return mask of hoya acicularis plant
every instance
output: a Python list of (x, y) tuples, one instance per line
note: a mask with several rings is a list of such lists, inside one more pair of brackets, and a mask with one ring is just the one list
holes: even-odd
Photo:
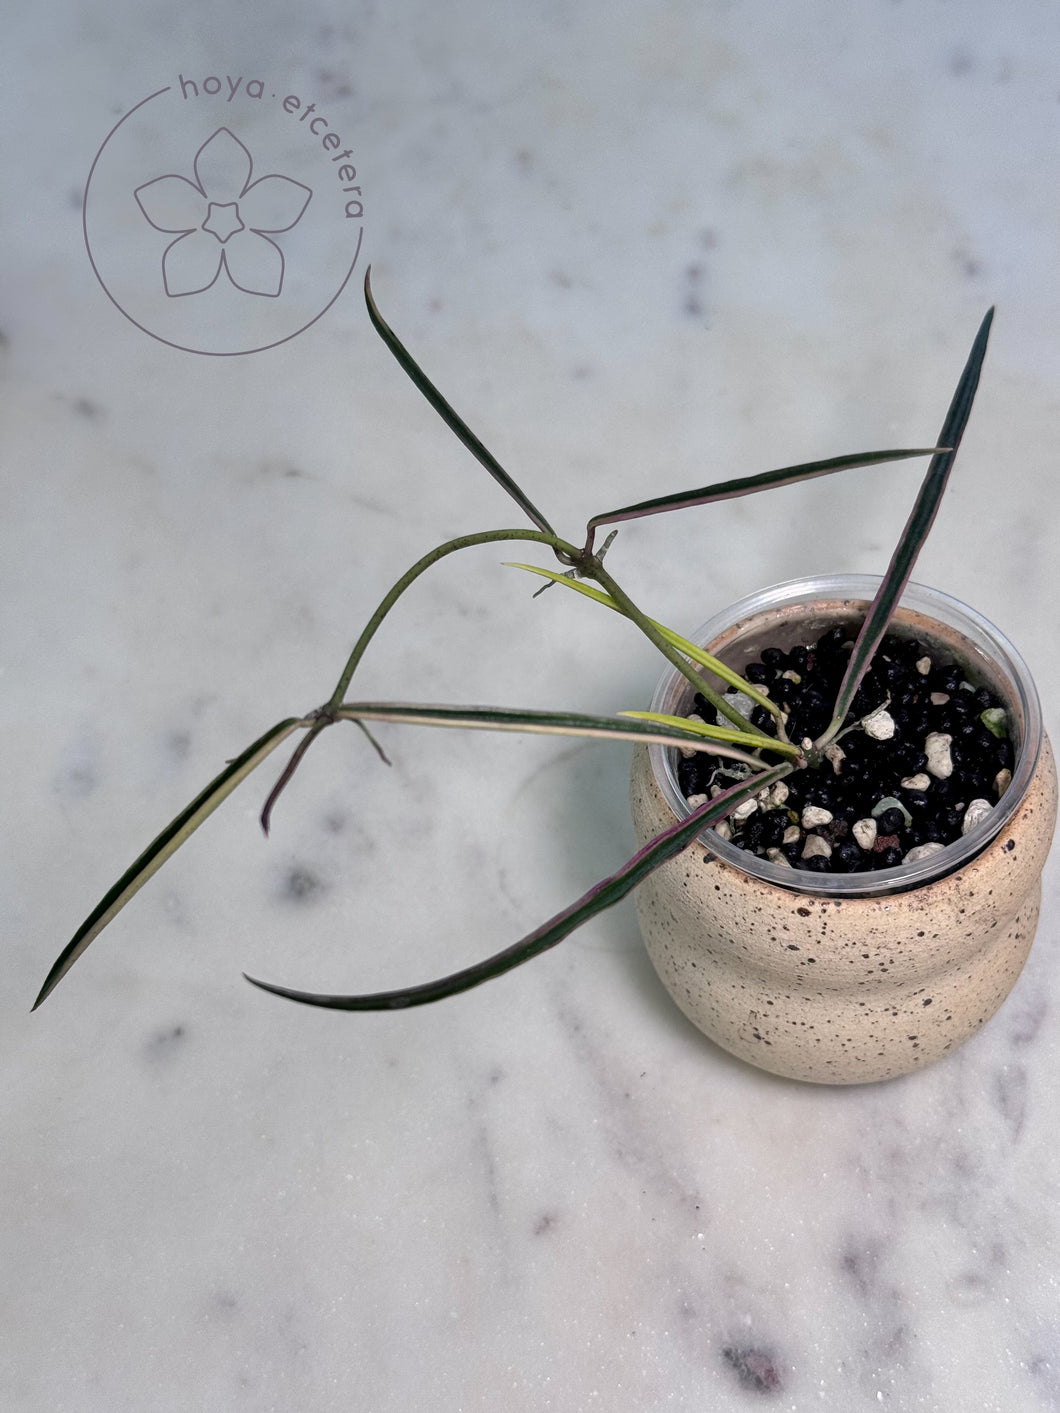
[[(40, 1005), (90, 943), (190, 835), (277, 747), (300, 731), (303, 736), (265, 803), (261, 820), (266, 833), (275, 802), (320, 732), (341, 721), (357, 723), (374, 746), (367, 723), (384, 722), (554, 734), (665, 744), (727, 766), (687, 816), (660, 833), (616, 871), (548, 921), (490, 958), (434, 982), (366, 995), (328, 995), (296, 990), (247, 977), (262, 989), (305, 1004), (344, 1010), (386, 1010), (427, 1003), (467, 990), (551, 948), (586, 921), (626, 896), (652, 871), (690, 845), (704, 829), (749, 816), (748, 803), (791, 796), (833, 771), (836, 747), (850, 751), (856, 732), (864, 732), (862, 689), (940, 503), (973, 402), (986, 350), (993, 310), (982, 321), (935, 447), (857, 453), (806, 463), (650, 499), (593, 517), (580, 544), (562, 538), (430, 381), (379, 314), (366, 275), (365, 294), (371, 322), (406, 372), (454, 433), (515, 501), (533, 528), (486, 530), (451, 539), (417, 561), (401, 576), (365, 625), (327, 702), (305, 715), (283, 719), (245, 749), (159, 834), (102, 898), (57, 958), (34, 1004)], [(829, 696), (809, 728), (766, 680), (746, 680), (694, 644), (644, 614), (603, 564), (608, 541), (597, 551), (597, 530), (651, 515), (758, 492), (847, 469), (920, 456), (932, 458), (912, 510), (879, 589), (853, 642), (843, 649), (842, 667), (829, 678)], [(606, 717), (497, 707), (434, 706), (349, 700), (349, 688), (363, 654), (393, 605), (435, 562), (472, 546), (504, 542), (536, 543), (551, 550), (561, 569), (519, 566), (594, 599), (626, 617), (686, 677), (697, 696), (700, 721), (633, 711)], [(703, 668), (728, 688), (719, 692), (703, 675)], [(888, 710), (885, 702), (871, 702), (872, 710)]]

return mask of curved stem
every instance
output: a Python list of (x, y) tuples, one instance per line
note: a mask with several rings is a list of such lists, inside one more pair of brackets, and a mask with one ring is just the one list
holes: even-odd
[(573, 546), (553, 534), (537, 530), (505, 529), (461, 536), (442, 544), (418, 560), (395, 584), (383, 599), (359, 637), (354, 647), (331, 697), (323, 710), (332, 712), (341, 705), (355, 670), (372, 638), (391, 609), (400, 597), (418, 577), (434, 564), (451, 553), (477, 545), (496, 542), (526, 540), (539, 542), (550, 546), (562, 560), (565, 555), (576, 559), (579, 553)]
[[(536, 530), (507, 529), (461, 536), (440, 545), (417, 561), (394, 585), (381, 602), (358, 638), (331, 697), (324, 705), (312, 714), (312, 729), (299, 745), (267, 798), (261, 814), (261, 825), (267, 836), (273, 809), (280, 795), (289, 783), (313, 742), (326, 727), (334, 723), (355, 670), (374, 635), (395, 603), (419, 576), (441, 559), (460, 550), (484, 543), (529, 540), (549, 545), (560, 559), (578, 554), (573, 546), (550, 533)], [(385, 763), (390, 764), (376, 742), (372, 741)], [(360, 723), (371, 741), (372, 736)]]

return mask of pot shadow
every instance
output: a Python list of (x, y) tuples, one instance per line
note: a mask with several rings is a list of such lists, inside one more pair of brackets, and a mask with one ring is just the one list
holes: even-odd
[[(551, 812), (562, 821), (562, 827), (540, 831), (528, 856), (526, 839), (519, 842), (519, 860), (549, 882), (555, 911), (617, 868), (632, 855), (636, 847), (629, 807), (629, 778), (631, 754), (593, 742), (576, 743), (535, 769), (516, 791), (520, 814), (535, 816), (543, 803), (535, 794), (547, 796)], [(599, 915), (589, 931), (576, 931), (561, 944), (565, 949), (611, 954), (643, 1007), (647, 1026), (664, 1026), (726, 1074), (752, 1076), (795, 1090), (830, 1088), (778, 1075), (734, 1056), (700, 1031), (677, 1006), (655, 971), (640, 933), (633, 892), (621, 903)], [(515, 901), (511, 885), (504, 890)]]
[(808, 1090), (854, 1089), (862, 1087), (821, 1084), (790, 1078), (759, 1067), (732, 1054), (699, 1030), (677, 1005), (659, 978), (641, 939), (634, 912), (631, 907), (631, 924), (640, 946), (621, 953), (621, 964), (651, 1023), (663, 1025), (669, 1030), (679, 1035), (683, 1043), (702, 1052), (703, 1058), (725, 1074), (769, 1082), (781, 1089), (804, 1093)]

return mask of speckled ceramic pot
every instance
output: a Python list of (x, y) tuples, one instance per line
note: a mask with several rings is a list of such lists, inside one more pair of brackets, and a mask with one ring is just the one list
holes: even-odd
[[(636, 891), (641, 928), (656, 971), (682, 1010), (705, 1033), (729, 1051), (766, 1070), (811, 1082), (847, 1084), (887, 1079), (928, 1065), (967, 1041), (1001, 1006), (1022, 969), (1036, 931), (1042, 870), (1051, 844), (1057, 809), (1057, 775), (1033, 683), (1020, 655), (987, 620), (944, 595), (911, 584), (893, 626), (964, 666), (968, 680), (991, 687), (1008, 707), (1017, 755), (1012, 783), (990, 815), (966, 837), (918, 864), (854, 875), (814, 874), (760, 860), (708, 831), (680, 856), (657, 870)], [(738, 670), (757, 658), (762, 646), (810, 642), (833, 623), (862, 616), (880, 580), (867, 576), (834, 576), (779, 585), (743, 601), (703, 627), (695, 639)], [(636, 748), (631, 807), (640, 844), (690, 812), (677, 786), (674, 759), (666, 747)], [(663, 678), (651, 707), (658, 711), (689, 711), (691, 690), (675, 671)]]

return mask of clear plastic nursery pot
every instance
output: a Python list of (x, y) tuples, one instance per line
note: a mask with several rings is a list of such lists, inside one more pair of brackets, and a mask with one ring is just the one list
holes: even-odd
[[(675, 1001), (696, 1026), (727, 1050), (763, 1069), (810, 1082), (848, 1084), (886, 1079), (924, 1067), (966, 1042), (1000, 1007), (1025, 964), (1038, 922), (1041, 873), (1051, 845), (1057, 810), (1057, 776), (1034, 684), (1018, 652), (985, 618), (950, 597), (921, 586), (909, 585), (890, 631), (917, 638), (930, 652), (961, 664), (970, 683), (990, 687), (1006, 705), (1016, 756), (1012, 782), (987, 818), (960, 840), (921, 862), (867, 873), (821, 874), (780, 866), (739, 848), (708, 830), (682, 854), (653, 872), (637, 890), (639, 922), (654, 966)], [(881, 580), (850, 574), (791, 581), (747, 597), (703, 626), (694, 639), (738, 671), (759, 658), (762, 648), (810, 642), (835, 623), (862, 618)], [(631, 799), (639, 844), (690, 812), (676, 782), (676, 752), (655, 744), (635, 751)], [(658, 686), (651, 710), (672, 713), (691, 711), (692, 688), (672, 669)]]

